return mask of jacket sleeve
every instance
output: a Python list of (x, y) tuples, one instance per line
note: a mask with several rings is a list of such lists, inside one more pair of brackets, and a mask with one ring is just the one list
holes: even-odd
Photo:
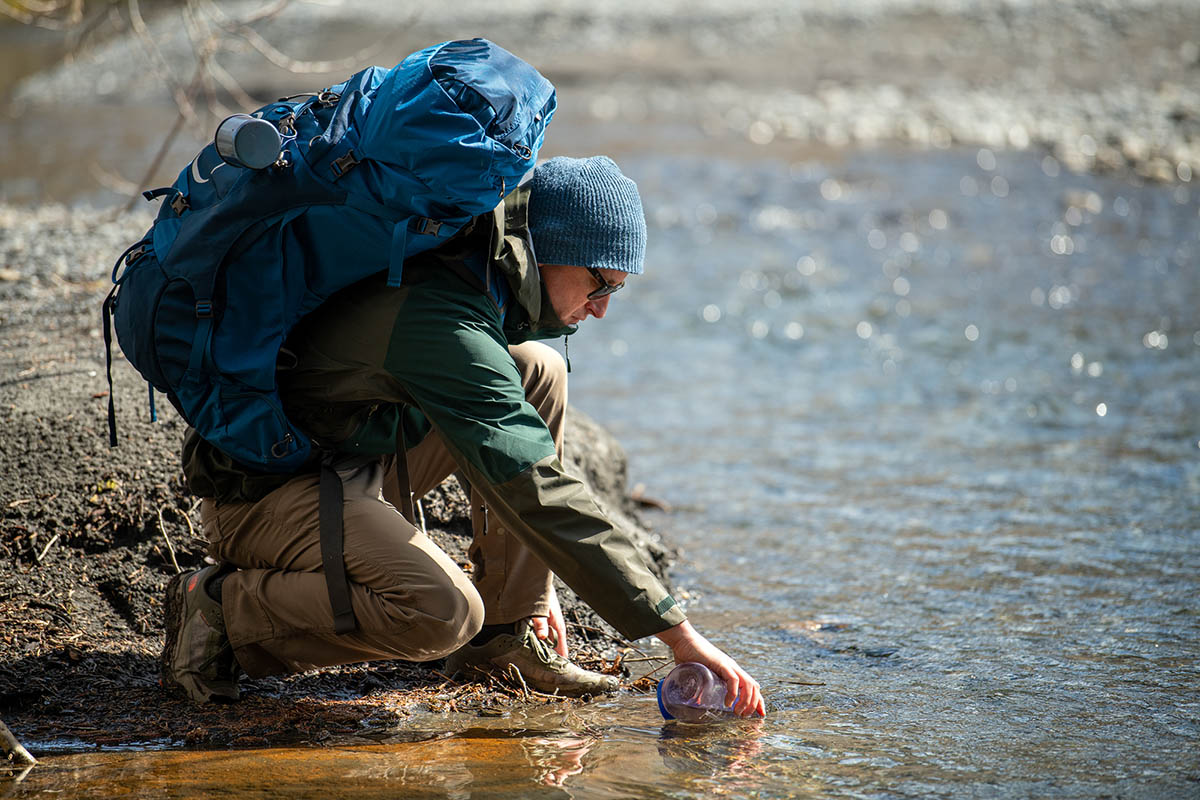
[(684, 614), (659, 580), (649, 570), (627, 534), (611, 525), (582, 482), (566, 473), (557, 458), (552, 437), (535, 409), (527, 401), (496, 314), (481, 294), (468, 295), (427, 284), (409, 294), (393, 330), (385, 366), (442, 437), (452, 455), (487, 502), (491, 513), (619, 632), (632, 639), (658, 633), (686, 619)]

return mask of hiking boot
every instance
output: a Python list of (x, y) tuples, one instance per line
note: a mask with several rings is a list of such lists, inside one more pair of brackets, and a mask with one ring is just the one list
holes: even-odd
[(168, 583), (166, 590), (165, 644), (160, 659), (161, 684), (168, 688), (179, 688), (194, 702), (233, 702), (239, 699), (237, 680), (239, 668), (226, 632), (221, 604), (209, 595), (207, 588), (210, 581), (221, 574), (221, 565), (212, 565), (197, 571), (174, 576)]
[(514, 666), (518, 669), (527, 686), (540, 692), (570, 696), (614, 692), (618, 687), (617, 677), (585, 670), (559, 655), (547, 643), (536, 636), (530, 618), (515, 622), (515, 632), (511, 634), (500, 633), (481, 646), (467, 644), (447, 658), (446, 671), (447, 675), (489, 673), (507, 677)]

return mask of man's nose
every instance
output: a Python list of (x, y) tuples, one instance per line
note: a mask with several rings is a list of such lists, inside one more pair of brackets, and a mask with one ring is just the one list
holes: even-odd
[(610, 299), (609, 294), (601, 297), (589, 300), (586, 306), (587, 311), (594, 317), (599, 319), (605, 316)]

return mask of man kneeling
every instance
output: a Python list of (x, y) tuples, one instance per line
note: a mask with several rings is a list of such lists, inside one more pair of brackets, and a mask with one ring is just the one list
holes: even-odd
[[(340, 484), (346, 600), (340, 613), (327, 580), (328, 553), (322, 554), (321, 513), (329, 513), (318, 470), (283, 476), (250, 471), (191, 431), (183, 444), (184, 469), (190, 489), (202, 498), (201, 515), (211, 554), (221, 564), (173, 579), (167, 591), (163, 681), (199, 702), (237, 700), (239, 670), (255, 677), (374, 659), (447, 660), (447, 670), (458, 673), (518, 668), (529, 685), (541, 691), (580, 695), (615, 690), (616, 678), (581, 669), (566, 658), (566, 630), (551, 581), (554, 573), (630, 640), (654, 634), (670, 646), (677, 661), (703, 662), (726, 681), (742, 715), (764, 712), (758, 683), (695, 630), (624, 534), (607, 520), (581, 482), (565, 473), (561, 461), (567, 391), (564, 363), (555, 351), (535, 340), (570, 334), (588, 316), (603, 318), (612, 295), (643, 268), (646, 228), (638, 189), (608, 157), (546, 161), (491, 214), (478, 217), (443, 246), (405, 262), (403, 286), (389, 288), (382, 273), (343, 290), (302, 321), (280, 354), (278, 380), (286, 414), (333, 456), (326, 469)], [(456, 470), (471, 485), (474, 514), (473, 580), (397, 510), (431, 489)]]

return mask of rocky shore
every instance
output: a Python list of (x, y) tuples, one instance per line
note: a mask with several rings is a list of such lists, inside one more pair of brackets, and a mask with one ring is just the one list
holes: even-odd
[[(153, 741), (216, 744), (308, 739), (369, 723), (385, 726), (422, 710), (465, 710), (500, 715), (511, 700), (531, 697), (506, 685), (454, 684), (436, 672), (439, 665), (381, 664), (332, 669), (290, 678), (248, 682), (248, 700), (231, 709), (188, 710), (157, 687), (157, 656), (162, 641), (162, 590), (171, 575), (203, 564), (204, 550), (195, 500), (181, 484), (178, 450), (184, 424), (162, 403), (158, 424), (147, 421), (145, 385), (114, 349), (120, 447), (109, 449), (106, 417), (108, 396), (99, 308), (108, 285), (109, 259), (145, 228), (148, 218), (47, 207), (32, 211), (0, 207), (0, 473), (5, 476), (0, 502), (0, 717), (28, 743), (58, 740), (111, 745)], [(618, 443), (581, 412), (571, 411), (567, 434), (569, 467), (593, 484), (602, 503), (634, 531), (647, 558), (664, 577), (669, 560), (666, 548), (636, 520), (636, 510), (625, 489), (625, 458)], [(574, 651), (581, 662), (617, 673), (625, 642), (560, 584)], [(421, 504), (430, 534), (466, 569), (470, 525), (464, 496), (453, 477)]]

